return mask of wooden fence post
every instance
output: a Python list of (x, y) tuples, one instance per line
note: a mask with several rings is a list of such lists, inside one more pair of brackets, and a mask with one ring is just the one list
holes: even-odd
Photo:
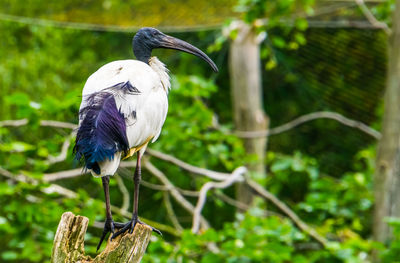
[(53, 245), (51, 260), (52, 263), (67, 263), (71, 262), (82, 263), (98, 263), (102, 262), (106, 263), (110, 262), (119, 263), (133, 263), (140, 262), (149, 243), (152, 231), (148, 226), (137, 224), (132, 234), (127, 233), (118, 237), (111, 241), (109, 239), (105, 249), (93, 259), (89, 256), (86, 256), (84, 250), (84, 240), (89, 220), (88, 218), (81, 216), (75, 216), (72, 212), (67, 212), (62, 215), (55, 237)]

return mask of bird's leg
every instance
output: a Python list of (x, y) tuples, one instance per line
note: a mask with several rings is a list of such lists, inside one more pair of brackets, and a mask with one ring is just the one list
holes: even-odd
[[(137, 162), (133, 180), (134, 182), (134, 191), (133, 208), (133, 212), (131, 221), (130, 221), (123, 226), (119, 231), (114, 234), (113, 233), (112, 239), (125, 232), (129, 229), (129, 233), (133, 233), (134, 228), (137, 223), (145, 225), (147, 225), (139, 220), (138, 217), (138, 209), (139, 189), (141, 177), (141, 157), (140, 152), (137, 152)], [(149, 226), (153, 231), (161, 235), (163, 234), (157, 229), (150, 226)], [(118, 226), (119, 228), (119, 223)]]
[(97, 249), (98, 251), (104, 239), (108, 233), (109, 232), (114, 233), (114, 227), (115, 227), (114, 223), (112, 219), (111, 208), (110, 202), (109, 187), (109, 180), (110, 180), (109, 176), (106, 176), (102, 177), (102, 182), (105, 196), (106, 206), (106, 219), (102, 235), (98, 244)]

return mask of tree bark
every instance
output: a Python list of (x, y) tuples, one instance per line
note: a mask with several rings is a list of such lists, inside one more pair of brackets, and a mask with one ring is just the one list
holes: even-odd
[(84, 250), (84, 239), (89, 220), (85, 217), (73, 215), (71, 212), (67, 212), (62, 215), (55, 237), (53, 245), (51, 260), (52, 263), (67, 263), (71, 262), (88, 263), (98, 263), (102, 262), (106, 263), (110, 262), (119, 263), (133, 263), (140, 262), (144, 254), (151, 237), (152, 231), (150, 227), (139, 224), (136, 225), (133, 233), (119, 236), (112, 241), (108, 240), (106, 247), (102, 252), (93, 259), (89, 256), (86, 256)]
[[(237, 20), (234, 24), (234, 29), (238, 31), (237, 37), (231, 41), (230, 50), (230, 55), (231, 91), (235, 128), (240, 131), (253, 131), (266, 130), (268, 126), (268, 119), (264, 111), (262, 97), (261, 72), (259, 43), (260, 45), (261, 40), (248, 24)], [(265, 166), (264, 162), (267, 140), (266, 136), (265, 137), (253, 138), (244, 139), (244, 143), (247, 154), (254, 156), (255, 159), (247, 165), (250, 175), (256, 173), (261, 176), (265, 176)], [(247, 204), (251, 203), (253, 196), (252, 192), (249, 187), (244, 184), (239, 184), (237, 190), (237, 197), (239, 201)]]
[(374, 184), (375, 200), (374, 217), (373, 234), (376, 241), (386, 243), (390, 241), (391, 237), (391, 232), (389, 226), (384, 220), (385, 217), (400, 217), (400, 121), (400, 0), (396, 0), (396, 6), (393, 15), (393, 28), (392, 33), (389, 39), (388, 54), (388, 64), (386, 88), (384, 99), (384, 111), (382, 133), (382, 137), (378, 145), (378, 150), (376, 162), (376, 168)]

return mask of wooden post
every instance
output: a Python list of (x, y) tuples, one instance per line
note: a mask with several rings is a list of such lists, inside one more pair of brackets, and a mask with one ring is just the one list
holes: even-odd
[(118, 237), (111, 241), (109, 239), (105, 249), (93, 259), (89, 256), (86, 256), (84, 250), (84, 239), (89, 220), (88, 218), (80, 216), (76, 216), (70, 212), (67, 212), (62, 215), (55, 237), (52, 251), (51, 262), (54, 263), (67, 263), (71, 262), (88, 263), (98, 263), (102, 262), (107, 263), (133, 263), (140, 262), (144, 254), (151, 237), (152, 231), (150, 227), (141, 224), (137, 224), (132, 234), (127, 233)]
[[(231, 41), (229, 58), (231, 79), (231, 91), (235, 128), (240, 131), (255, 131), (266, 130), (268, 126), (268, 119), (264, 111), (263, 104), (261, 78), (260, 47), (260, 43), (263, 39), (256, 34), (249, 25), (241, 21), (235, 21), (232, 25), (232, 29), (238, 32), (236, 38)], [(256, 160), (247, 165), (250, 173), (256, 173), (261, 175), (265, 175), (265, 166), (264, 162), (267, 142), (267, 137), (259, 137), (257, 138), (248, 138), (244, 139), (244, 143), (247, 154), (255, 156)], [(239, 184), (237, 192), (237, 196), (240, 201), (249, 204), (252, 200), (252, 191), (244, 184)]]

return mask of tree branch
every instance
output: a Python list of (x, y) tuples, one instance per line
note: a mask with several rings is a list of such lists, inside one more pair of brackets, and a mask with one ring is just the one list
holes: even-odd
[(306, 122), (312, 121), (318, 119), (330, 119), (335, 120), (349, 127), (356, 128), (373, 137), (378, 140), (381, 138), (381, 133), (361, 122), (357, 121), (347, 118), (340, 114), (335, 112), (330, 112), (323, 111), (319, 112), (315, 112), (304, 115), (297, 118), (287, 123), (269, 130), (259, 131), (249, 132), (251, 131), (235, 131), (234, 134), (242, 138), (252, 138), (268, 136), (274, 135), (285, 132), (298, 126)]
[[(145, 187), (155, 190), (162, 191), (171, 191), (169, 190), (171, 189), (164, 185), (154, 184), (149, 182), (142, 179), (140, 183), (142, 185)], [(181, 194), (186, 196), (197, 197), (199, 193), (196, 191), (187, 190), (179, 188), (180, 187), (173, 186), (174, 188), (178, 190)], [(128, 172), (124, 172), (128, 170), (124, 168), (126, 167), (122, 167), (121, 169), (120, 167), (121, 174), (124, 178), (125, 177), (132, 179), (132, 178), (127, 176)]]
[(117, 174), (114, 175), (114, 176), (117, 182), (117, 184), (121, 193), (123, 197), (122, 205), (121, 206), (121, 210), (128, 210), (129, 208), (130, 200), (130, 196), (129, 192), (124, 183), (122, 178)]
[(49, 155), (48, 159), (48, 163), (51, 164), (53, 164), (65, 161), (67, 157), (69, 146), (70, 148), (72, 138), (75, 136), (75, 132), (73, 132), (68, 136), (67, 136), (62, 146), (61, 152), (56, 156)]
[(197, 233), (199, 231), (201, 214), (203, 208), (206, 200), (207, 193), (210, 189), (217, 188), (222, 189), (227, 187), (231, 185), (236, 182), (243, 181), (243, 176), (247, 171), (248, 170), (244, 167), (237, 167), (232, 173), (230, 177), (225, 180), (221, 182), (208, 182), (203, 185), (200, 191), (199, 198), (196, 206), (194, 210), (193, 217), (192, 231), (193, 233)]
[(167, 154), (151, 149), (147, 149), (146, 152), (150, 155), (162, 160), (167, 161), (176, 165), (183, 169), (193, 173), (205, 176), (211, 178), (211, 179), (220, 181), (224, 180), (231, 175), (228, 173), (223, 173), (210, 170), (194, 166), (184, 162), (178, 159), (173, 156)]
[[(79, 126), (78, 125), (73, 123), (63, 122), (51, 120), (41, 120), (39, 123), (40, 126), (49, 127), (59, 128), (70, 129), (75, 129)], [(26, 119), (12, 120), (8, 120), (0, 121), (0, 127), (12, 126), (13, 127), (18, 127), (26, 125), (29, 123), (29, 120), (25, 118)]]
[[(154, 190), (167, 191), (171, 191), (169, 190), (171, 189), (164, 185), (160, 185), (151, 183), (144, 180), (141, 180), (141, 184), (146, 187)], [(199, 192), (198, 191), (194, 191), (182, 189), (178, 187), (174, 186), (181, 194), (186, 196), (197, 197), (199, 196)]]
[(180, 232), (184, 231), (183, 230), (183, 228), (179, 222), (178, 218), (177, 218), (172, 206), (168, 191), (163, 193), (163, 198), (164, 202), (167, 212), (167, 214), (175, 228)]
[(255, 191), (263, 197), (271, 202), (279, 209), (285, 214), (303, 231), (312, 237), (317, 241), (325, 248), (328, 242), (325, 238), (318, 234), (314, 229), (309, 226), (298, 217), (286, 204), (281, 201), (276, 197), (257, 183), (251, 180), (246, 178), (246, 183)]
[(18, 127), (23, 126), (28, 124), (28, 119), (21, 119), (19, 120), (6, 120), (0, 121), (0, 127), (8, 127), (6, 126), (14, 127)]
[[(85, 174), (89, 174), (90, 173), (83, 168), (77, 168), (75, 169), (68, 170), (52, 173), (45, 173), (43, 176), (43, 181), (48, 182), (56, 181), (58, 180), (76, 177), (81, 176)], [(136, 162), (128, 161), (124, 161), (120, 163), (120, 167), (123, 168), (132, 167), (136, 167)]]
[(250, 206), (242, 202), (236, 200), (222, 193), (218, 193), (217, 191), (214, 191), (215, 196), (220, 199), (224, 202), (239, 209), (243, 211), (247, 211), (250, 207)]
[(374, 27), (378, 28), (382, 28), (385, 32), (385, 33), (389, 35), (391, 34), (391, 30), (386, 23), (380, 21), (376, 19), (376, 18), (372, 13), (365, 3), (365, 1), (363, 0), (355, 0), (355, 1), (364, 15), (367, 19)]
[(78, 128), (78, 125), (73, 123), (63, 122), (51, 120), (41, 120), (40, 122), (40, 126), (49, 127), (59, 128), (70, 129), (74, 129)]
[(43, 181), (47, 182), (51, 182), (64, 179), (71, 178), (79, 176), (90, 173), (82, 168), (77, 168), (75, 169), (67, 170), (53, 173), (49, 173), (43, 174), (43, 178), (42, 176)]
[[(190, 214), (194, 214), (194, 206), (182, 196), (179, 192), (174, 186), (161, 171), (154, 166), (151, 162), (146, 160), (145, 162), (144, 160), (144, 167), (150, 172), (158, 178), (163, 184), (167, 186), (171, 194), (178, 203), (182, 205), (182, 207), (186, 209)], [(205, 229), (209, 228), (209, 224), (205, 218), (201, 216), (200, 218), (200, 222), (203, 228)]]

